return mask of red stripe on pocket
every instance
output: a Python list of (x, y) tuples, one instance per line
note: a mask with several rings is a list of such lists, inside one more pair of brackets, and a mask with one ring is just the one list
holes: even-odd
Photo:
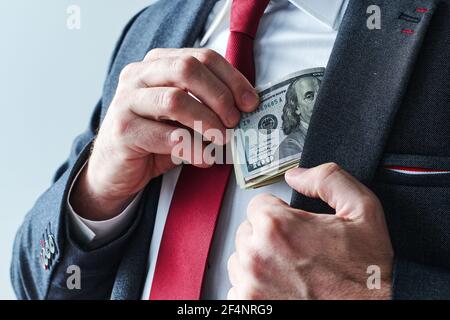
[(450, 173), (450, 170), (440, 170), (425, 168), (414, 167), (394, 166), (385, 166), (385, 169), (400, 171), (416, 173)]

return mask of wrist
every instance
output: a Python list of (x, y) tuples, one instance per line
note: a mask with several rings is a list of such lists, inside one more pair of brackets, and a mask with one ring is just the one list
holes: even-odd
[(378, 286), (372, 287), (374, 286), (369, 286), (367, 282), (362, 290), (367, 294), (362, 293), (361, 296), (368, 300), (392, 300), (392, 276), (391, 272), (385, 273), (382, 272), (380, 281)]
[(368, 289), (367, 288), (364, 290), (368, 290), (368, 294), (366, 298), (364, 299), (371, 300), (391, 300), (392, 294), (392, 288), (391, 290), (392, 285), (390, 281), (387, 281), (383, 280), (382, 282), (381, 280), (380, 288)]
[(115, 195), (100, 183), (90, 167), (88, 162), (82, 170), (76, 180), (70, 195), (69, 201), (76, 213), (83, 218), (90, 220), (97, 221), (112, 219), (121, 213), (129, 204), (135, 195)]

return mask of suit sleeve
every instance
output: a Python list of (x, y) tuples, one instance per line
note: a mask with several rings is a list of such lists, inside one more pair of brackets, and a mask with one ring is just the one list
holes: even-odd
[(400, 300), (427, 300), (432, 299), (434, 300), (441, 299), (450, 300), (450, 270), (424, 265), (400, 258), (396, 258), (393, 276), (393, 286), (392, 291), (393, 299)]
[[(84, 247), (77, 242), (67, 218), (67, 198), (70, 187), (78, 172), (87, 160), (100, 123), (102, 100), (96, 105), (87, 130), (74, 140), (68, 159), (56, 172), (52, 184), (49, 189), (42, 194), (25, 218), (16, 235), (13, 250), (11, 269), (11, 279), (17, 298), (22, 299), (109, 299), (117, 268), (122, 256), (127, 241), (136, 227), (137, 221), (119, 235), (111, 242), (94, 250), (90, 250)], [(127, 24), (117, 45), (112, 59), (111, 66), (128, 30), (142, 11)], [(76, 276), (81, 275), (81, 290), (76, 286), (77, 282), (69, 276)]]

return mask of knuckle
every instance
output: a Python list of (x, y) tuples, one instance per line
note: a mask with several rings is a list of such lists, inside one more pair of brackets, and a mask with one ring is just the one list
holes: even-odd
[(255, 196), (249, 201), (248, 206), (249, 211), (254, 208), (258, 206), (261, 201), (259, 200), (261, 196), (262, 195), (257, 195)]
[(198, 72), (199, 62), (195, 57), (191, 56), (184, 56), (186, 57), (181, 57), (174, 60), (173, 65), (175, 72), (182, 78), (187, 80), (188, 79), (192, 78)]
[(236, 253), (233, 253), (229, 258), (227, 262), (227, 269), (229, 273), (233, 268), (234, 262), (234, 261)]
[(215, 51), (211, 49), (207, 48), (209, 49), (203, 49), (199, 51), (198, 56), (198, 60), (202, 63), (206, 65), (212, 65), (218, 62), (219, 56), (219, 54)]
[(129, 117), (125, 116), (122, 112), (117, 112), (116, 117), (115, 115), (111, 121), (111, 135), (116, 139), (120, 139), (125, 136), (130, 129), (131, 123), (132, 122)]
[(243, 240), (246, 238), (243, 235), (243, 233), (242, 228), (238, 228), (238, 231), (236, 232), (235, 239), (235, 247), (236, 252), (243, 252), (245, 251), (247, 246), (248, 246), (247, 240)]
[(231, 107), (234, 107), (234, 99), (232, 93), (225, 87), (221, 88), (220, 88), (215, 99), (220, 107), (226, 110)]
[(327, 163), (325, 164), (324, 164), (319, 167), (318, 178), (318, 182), (317, 187), (321, 192), (325, 192), (326, 188), (327, 187), (329, 182), (329, 178), (334, 176), (334, 175), (342, 170), (340, 166), (335, 163)]
[(124, 97), (125, 100), (127, 94), (129, 100), (130, 100), (129, 104), (129, 108), (133, 110), (133, 106), (139, 106), (148, 105), (149, 100), (148, 99), (152, 97), (149, 94), (146, 90), (134, 90), (126, 92), (123, 93)]
[(329, 163), (327, 163), (323, 165), (322, 166), (322, 170), (324, 177), (326, 177), (330, 176), (335, 173), (340, 171), (341, 169), (341, 167), (337, 164), (333, 162)]
[(238, 272), (240, 272), (240, 264), (237, 253), (235, 251), (229, 258), (227, 262), (227, 271), (230, 275), (231, 274), (237, 275)]
[(262, 205), (262, 204), (273, 203), (275, 200), (276, 202), (276, 197), (269, 193), (262, 193), (255, 196), (250, 200), (249, 205), (250, 206), (254, 207), (258, 207)]
[(277, 236), (283, 232), (283, 226), (284, 222), (280, 215), (274, 214), (273, 211), (268, 208), (263, 208), (261, 211), (262, 215), (261, 216), (261, 231), (264, 239), (271, 241), (275, 240)]
[(121, 110), (129, 104), (130, 92), (131, 91), (126, 88), (118, 87), (115, 94), (114, 98), (108, 110)]
[(282, 200), (269, 193), (264, 193), (257, 195), (250, 200), (248, 205), (247, 214), (248, 216), (255, 212), (262, 215), (267, 216), (271, 216), (273, 211), (275, 207), (283, 206), (286, 204)]
[(161, 104), (162, 108), (167, 112), (165, 113), (171, 114), (175, 113), (183, 103), (184, 97), (184, 92), (179, 89), (173, 88), (163, 92), (161, 95)]
[(161, 51), (163, 51), (159, 48), (153, 48), (147, 53), (144, 59), (144, 61), (152, 60), (158, 58), (160, 55), (161, 57)]
[(122, 70), (119, 77), (119, 81), (122, 82), (127, 81), (134, 77), (137, 73), (137, 71), (140, 65), (141, 64), (137, 62), (133, 62), (125, 66)]
[(246, 226), (247, 228), (247, 224), (248, 223), (244, 222), (240, 224), (236, 232), (236, 239), (237, 241), (241, 240), (244, 235), (246, 235), (247, 231)]

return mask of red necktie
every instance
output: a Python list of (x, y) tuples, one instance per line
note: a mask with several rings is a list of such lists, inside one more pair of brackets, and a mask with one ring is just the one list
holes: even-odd
[[(175, 189), (164, 230), (159, 250), (150, 296), (150, 300), (196, 300), (200, 299), (203, 278), (210, 248), (221, 205), (232, 167), (231, 165), (216, 165), (207, 169), (202, 169), (189, 165), (185, 165), (181, 172)], [(228, 61), (245, 75), (253, 85), (255, 80), (255, 71), (253, 53), (253, 42), (259, 22), (270, 0), (233, 0), (231, 14), (230, 31), (226, 55)]]

